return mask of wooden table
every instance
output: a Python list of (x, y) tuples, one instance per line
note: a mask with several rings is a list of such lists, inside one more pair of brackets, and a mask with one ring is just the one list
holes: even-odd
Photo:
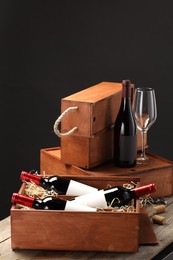
[[(140, 246), (138, 253), (121, 253), (99, 252), (81, 252), (75, 251), (77, 252), (71, 251), (52, 251), (44, 250), (46, 251), (36, 250), (18, 250), (12, 251), (11, 246), (10, 217), (5, 218), (4, 220), (0, 221), (0, 259), (8, 260), (39, 259), (67, 259), (65, 260), (72, 259), (100, 259), (98, 260), (117, 259), (115, 260), (122, 259), (126, 259), (130, 260), (141, 259), (150, 260), (160, 252), (168, 245), (173, 242), (173, 196), (166, 198), (168, 202), (166, 209), (166, 212), (160, 214), (166, 217), (166, 223), (163, 225), (153, 224), (154, 231), (158, 240), (158, 245), (148, 245)], [(152, 214), (152, 207), (147, 207), (148, 214), (151, 218)]]

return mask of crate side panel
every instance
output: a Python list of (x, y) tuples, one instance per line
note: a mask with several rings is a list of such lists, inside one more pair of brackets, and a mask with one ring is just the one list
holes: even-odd
[(68, 136), (66, 137), (61, 139), (61, 159), (64, 164), (74, 165), (77, 166), (84, 168), (88, 168), (89, 166), (89, 139), (85, 137)]
[(78, 107), (78, 109), (68, 113), (62, 118), (61, 123), (61, 132), (64, 133), (68, 132), (70, 130), (74, 127), (77, 127), (77, 129), (73, 134), (73, 136), (85, 136), (89, 137), (92, 135), (91, 130), (91, 114), (92, 104), (90, 103), (84, 102), (80, 102), (73, 100), (72, 101), (68, 100), (63, 100), (62, 98), (61, 103), (61, 113), (62, 113), (68, 108), (76, 106)]
[(64, 175), (68, 173), (68, 174), (75, 175), (90, 175), (90, 173), (78, 168), (79, 167), (72, 166), (74, 165), (64, 164), (61, 160), (61, 149), (59, 148), (52, 149), (54, 148), (50, 149), (41, 149), (40, 152), (40, 174), (53, 175)]
[(25, 211), (21, 210), (21, 212), (11, 212), (12, 222), (12, 245), (13, 249), (35, 249), (58, 250), (70, 250), (93, 251), (131, 252), (136, 252), (138, 249), (138, 233), (139, 231), (138, 214), (133, 213), (129, 214), (109, 213), (83, 213), (59, 212)]

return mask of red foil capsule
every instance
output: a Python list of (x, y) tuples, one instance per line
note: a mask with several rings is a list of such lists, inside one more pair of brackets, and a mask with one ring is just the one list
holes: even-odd
[(32, 207), (34, 200), (33, 198), (24, 196), (20, 194), (14, 193), (13, 193), (12, 197), (11, 202), (19, 204), (21, 204), (28, 207)]

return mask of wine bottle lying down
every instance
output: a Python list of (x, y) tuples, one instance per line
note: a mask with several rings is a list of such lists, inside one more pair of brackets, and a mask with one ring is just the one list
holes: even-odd
[(59, 194), (62, 194), (72, 196), (76, 196), (90, 193), (94, 191), (98, 191), (98, 189), (82, 183), (59, 176), (42, 177), (39, 175), (29, 173), (25, 171), (22, 171), (20, 175), (20, 179), (23, 181), (32, 182), (46, 189), (47, 190), (53, 190)]
[(156, 191), (156, 189), (155, 184), (150, 184), (143, 186), (132, 189), (129, 189), (122, 186), (118, 186), (106, 189), (104, 189), (94, 192), (84, 195), (79, 196), (74, 199), (77, 202), (90, 207), (99, 208), (106, 208), (109, 206), (116, 207), (120, 207), (124, 205), (128, 205), (131, 200), (152, 193)]
[(74, 201), (70, 201), (62, 199), (57, 199), (50, 196), (43, 199), (36, 199), (23, 195), (17, 193), (13, 193), (12, 198), (11, 200), (13, 204), (20, 204), (24, 206), (36, 209), (47, 210), (56, 210), (75, 211), (89, 211), (94, 212), (98, 209), (83, 205)]

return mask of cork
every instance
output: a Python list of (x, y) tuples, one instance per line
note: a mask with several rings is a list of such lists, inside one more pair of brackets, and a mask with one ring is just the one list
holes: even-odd
[(154, 213), (156, 213), (156, 214), (165, 212), (166, 206), (164, 205), (157, 205), (159, 206), (154, 206), (153, 209), (154, 209)]
[(166, 221), (166, 218), (162, 216), (158, 215), (154, 215), (152, 218), (152, 221), (157, 224), (164, 225)]

